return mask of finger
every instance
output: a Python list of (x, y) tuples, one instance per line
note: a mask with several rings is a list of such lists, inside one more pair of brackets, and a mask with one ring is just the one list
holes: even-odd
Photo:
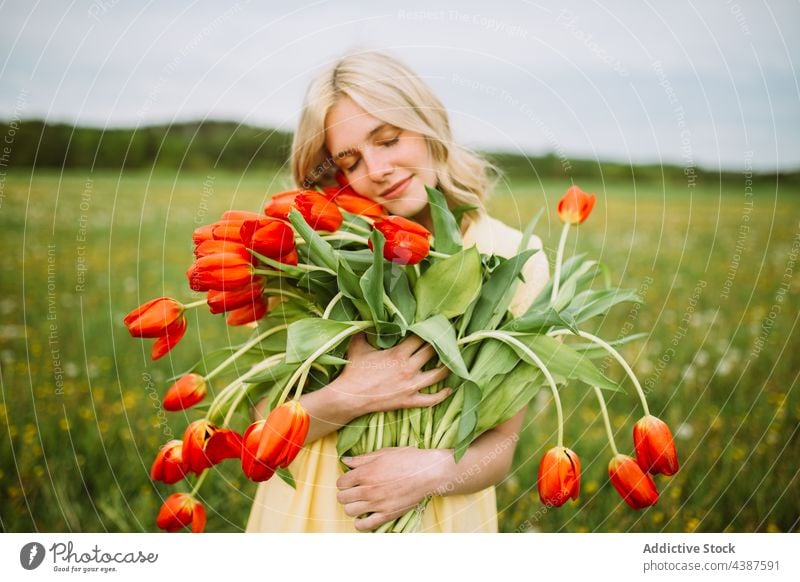
[(436, 393), (428, 394), (418, 393), (411, 401), (410, 407), (427, 407), (434, 406), (445, 400), (449, 396), (453, 393), (453, 388), (445, 388)]
[(393, 349), (398, 351), (402, 356), (409, 357), (425, 342), (415, 334), (411, 334), (393, 348)]
[(367, 501), (366, 496), (367, 489), (364, 487), (358, 486), (355, 487), (344, 489), (337, 492), (336, 497), (338, 502), (343, 505), (360, 501)]
[(409, 364), (416, 368), (422, 368), (436, 353), (435, 349), (430, 344), (426, 344), (413, 354), (409, 359)]
[(420, 372), (417, 376), (413, 387), (418, 390), (431, 386), (446, 379), (450, 374), (450, 370), (444, 366), (440, 366), (426, 371)]
[(344, 490), (356, 487), (360, 484), (360, 471), (348, 471), (339, 477), (336, 482), (336, 487), (340, 490)]
[(379, 527), (393, 518), (388, 515), (380, 512), (375, 512), (366, 517), (354, 520), (354, 527), (359, 531), (365, 532), (366, 531), (371, 531)]
[(346, 456), (341, 459), (343, 463), (352, 469), (361, 466), (374, 460), (378, 456), (382, 454), (382, 450), (378, 450), (360, 455), (351, 457)]
[(351, 503), (345, 504), (343, 509), (348, 516), (352, 517), (356, 517), (360, 515), (368, 513), (371, 509), (371, 504), (366, 501), (357, 501)]
[(352, 336), (348, 349), (348, 355), (352, 356), (366, 353), (373, 350), (366, 340), (366, 336), (364, 332), (360, 332)]

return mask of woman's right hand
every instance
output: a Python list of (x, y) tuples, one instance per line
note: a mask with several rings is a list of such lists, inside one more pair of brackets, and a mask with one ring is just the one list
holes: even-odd
[(423, 366), (436, 354), (434, 348), (415, 335), (410, 335), (394, 347), (386, 349), (375, 349), (370, 346), (362, 332), (351, 338), (347, 356), (349, 361), (339, 376), (326, 388), (338, 392), (340, 396), (350, 402), (356, 417), (371, 412), (387, 411), (407, 408), (432, 406), (442, 401), (453, 391), (449, 387), (432, 394), (421, 393), (420, 390), (443, 380), (450, 374), (449, 370), (444, 366), (422, 371)]

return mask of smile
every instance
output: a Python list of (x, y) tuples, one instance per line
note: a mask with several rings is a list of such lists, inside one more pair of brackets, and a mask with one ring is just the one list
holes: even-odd
[(403, 194), (410, 182), (413, 176), (409, 176), (409, 177), (401, 181), (390, 188), (381, 194), (380, 197), (387, 200), (395, 199)]

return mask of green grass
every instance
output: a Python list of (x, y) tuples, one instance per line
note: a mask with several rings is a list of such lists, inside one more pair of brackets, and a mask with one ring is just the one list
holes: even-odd
[[(595, 212), (570, 238), (569, 251), (588, 252), (608, 265), (613, 283), (641, 289), (646, 301), (639, 309), (624, 305), (591, 327), (607, 338), (644, 330), (649, 337), (626, 346), (623, 352), (647, 388), (651, 411), (668, 422), (676, 433), (682, 468), (674, 478), (656, 478), (662, 496), (657, 507), (636, 513), (623, 504), (607, 480), (608, 447), (594, 396), (582, 385), (563, 388), (567, 445), (580, 455), (583, 465), (581, 500), (553, 511), (541, 507), (534, 484), (539, 457), (555, 442), (555, 412), (546, 394), (532, 404), (517, 450), (513, 472), (498, 489), (501, 531), (797, 531), (800, 512), (798, 489), (800, 398), (798, 391), (798, 264), (790, 265), (800, 212), (797, 187), (760, 182), (754, 189), (752, 210), (746, 214), (744, 183), (699, 183), (691, 190), (684, 184), (616, 180), (580, 184), (599, 195)], [(3, 277), (0, 286), (0, 432), (0, 526), (5, 531), (152, 531), (160, 500), (176, 488), (151, 484), (147, 473), (158, 446), (184, 429), (188, 419), (180, 414), (160, 415), (159, 399), (171, 377), (192, 365), (205, 347), (241, 342), (248, 330), (227, 329), (200, 312), (180, 346), (161, 362), (149, 362), (149, 343), (131, 339), (120, 321), (130, 309), (160, 294), (191, 299), (184, 273), (191, 260), (191, 231), (230, 208), (259, 209), (267, 195), (288, 186), (288, 178), (263, 171), (244, 174), (97, 173), (75, 170), (65, 173), (8, 174), (3, 185), (0, 209)], [(537, 230), (552, 260), (560, 229), (554, 206), (567, 184), (553, 181), (519, 181), (500, 185), (489, 206), (494, 215), (517, 227), (543, 205), (547, 208)], [(209, 508), (209, 531), (239, 531), (244, 525), (255, 488), (231, 461), (222, 464), (223, 479), (214, 479), (202, 490)], [(631, 386), (608, 402), (619, 450), (630, 453), (632, 424), (642, 415)], [(741, 225), (749, 226), (734, 269)], [(619, 367), (609, 364), (607, 374), (620, 380)]]

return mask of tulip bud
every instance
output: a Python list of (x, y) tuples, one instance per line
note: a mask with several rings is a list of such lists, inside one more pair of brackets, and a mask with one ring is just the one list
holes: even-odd
[(654, 505), (658, 500), (659, 495), (654, 482), (650, 476), (644, 472), (634, 459), (626, 455), (618, 454), (610, 461), (608, 470), (611, 482), (627, 504), (634, 509), (641, 509)]
[(307, 435), (310, 420), (308, 414), (299, 402), (292, 400), (277, 407), (270, 412), (263, 428), (256, 453), (256, 458), (261, 462), (272, 468), (286, 468), (294, 459), (301, 449)]
[(129, 313), (123, 321), (132, 337), (143, 338), (156, 338), (164, 336), (167, 329), (182, 317), (184, 312), (184, 306), (179, 302), (169, 297), (161, 297), (147, 302)]
[(580, 487), (580, 462), (578, 456), (572, 451), (565, 447), (555, 447), (546, 452), (540, 463), (537, 480), (539, 496), (542, 503), (548, 506), (560, 507), (570, 498), (574, 500), (578, 498)]
[(150, 476), (153, 481), (161, 481), (167, 484), (173, 484), (179, 481), (185, 477), (185, 472), (182, 461), (182, 441), (178, 440), (171, 440), (161, 447), (151, 467)]
[(654, 474), (674, 475), (678, 470), (678, 458), (672, 434), (668, 426), (662, 421), (656, 417), (649, 415), (639, 420), (634, 426), (633, 436), (637, 460), (642, 470)]
[(169, 388), (163, 400), (163, 405), (165, 410), (173, 412), (188, 409), (204, 399), (207, 392), (207, 388), (205, 378), (195, 373), (190, 373), (184, 375)]
[(400, 264), (417, 264), (429, 255), (430, 249), (429, 237), (431, 233), (422, 226), (417, 223), (399, 216), (386, 216), (375, 220), (373, 227), (380, 232), (386, 238), (383, 254), (387, 260)]
[(190, 495), (185, 493), (174, 493), (167, 498), (163, 504), (156, 519), (156, 523), (159, 528), (171, 532), (176, 532), (190, 525), (192, 532), (199, 533), (203, 531), (206, 523), (206, 513), (203, 505)]
[(294, 205), (303, 216), (306, 221), (313, 229), (323, 231), (334, 232), (342, 225), (343, 218), (336, 204), (331, 201), (321, 194), (311, 191), (304, 191), (297, 195), (294, 201)]
[(569, 223), (575, 225), (579, 224), (586, 220), (590, 214), (596, 202), (596, 198), (594, 194), (587, 194), (576, 186), (571, 186), (558, 203), (557, 210), (559, 216), (564, 223)]

